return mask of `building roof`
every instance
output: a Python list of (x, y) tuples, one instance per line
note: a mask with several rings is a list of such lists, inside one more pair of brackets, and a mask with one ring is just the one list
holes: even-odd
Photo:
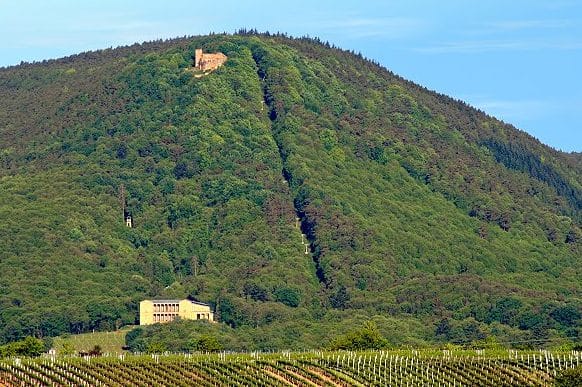
[[(178, 303), (185, 300), (177, 299), (152, 299), (154, 300), (150, 300), (154, 303)], [(201, 302), (191, 300), (187, 300), (194, 304), (209, 306), (209, 304)]]

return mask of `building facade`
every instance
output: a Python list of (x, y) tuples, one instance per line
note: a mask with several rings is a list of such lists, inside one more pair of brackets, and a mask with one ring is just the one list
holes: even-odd
[(149, 325), (157, 323), (163, 323), (173, 321), (177, 318), (191, 320), (206, 320), (214, 322), (214, 314), (208, 304), (185, 299), (183, 300), (145, 300), (140, 302), (140, 325)]

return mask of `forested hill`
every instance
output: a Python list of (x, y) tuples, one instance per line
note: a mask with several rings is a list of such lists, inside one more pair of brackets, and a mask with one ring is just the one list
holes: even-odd
[[(213, 304), (221, 320), (240, 333), (242, 348), (298, 348), (324, 345), (331, 337), (371, 318), (392, 344), (450, 341), (464, 343), (493, 336), (500, 341), (539, 345), (580, 340), (582, 300), (582, 154), (565, 154), (546, 146), (530, 136), (467, 105), (407, 81), (360, 56), (308, 39), (243, 34), (193, 37), (80, 54), (57, 60), (0, 69), (0, 343), (31, 334), (44, 337), (69, 332), (110, 329), (136, 322), (138, 300), (151, 297), (190, 297)], [(229, 60), (219, 69), (201, 78), (192, 68), (194, 48), (227, 54)], [(124, 225), (124, 209), (133, 217), (133, 229)], [(123, 186), (125, 204), (119, 198)]]

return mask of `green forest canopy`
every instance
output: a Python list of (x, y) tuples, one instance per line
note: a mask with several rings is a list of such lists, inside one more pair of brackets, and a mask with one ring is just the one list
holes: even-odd
[[(501, 341), (539, 345), (580, 340), (581, 286), (582, 161), (579, 154), (565, 154), (545, 146), (527, 134), (451, 98), (422, 88), (355, 54), (312, 40), (241, 32), (238, 36), (216, 35), (176, 39), (86, 53), (57, 60), (0, 69), (0, 255), (0, 343), (24, 338), (113, 329), (136, 322), (138, 301), (154, 297), (189, 297), (212, 303), (222, 321), (247, 336), (270, 334), (266, 343), (252, 338), (247, 347), (310, 347), (370, 318), (393, 344), (447, 341), (463, 343), (495, 335)], [(197, 79), (191, 68), (194, 48), (226, 53), (227, 64), (209, 75)], [(133, 218), (135, 228), (124, 227), (123, 207)], [(125, 204), (119, 201), (120, 186), (125, 186)], [(301, 243), (301, 233), (306, 234), (308, 252)]]

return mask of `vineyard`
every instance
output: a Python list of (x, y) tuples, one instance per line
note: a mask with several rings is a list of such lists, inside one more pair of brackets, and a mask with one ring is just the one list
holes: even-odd
[(511, 351), (495, 354), (482, 351), (435, 352), (411, 351), (273, 353), (232, 354), (228, 353), (212, 354), (120, 355), (91, 358), (66, 357), (46, 357), (38, 359), (8, 359), (0, 361), (0, 386), (60, 385), (75, 386), (113, 385), (122, 386), (207, 386), (226, 385), (247, 386), (252, 385), (275, 386), (382, 386), (386, 385), (409, 386), (551, 386), (556, 375), (564, 370), (580, 366), (582, 359), (582, 352), (552, 353), (547, 351), (531, 352), (521, 352)]

